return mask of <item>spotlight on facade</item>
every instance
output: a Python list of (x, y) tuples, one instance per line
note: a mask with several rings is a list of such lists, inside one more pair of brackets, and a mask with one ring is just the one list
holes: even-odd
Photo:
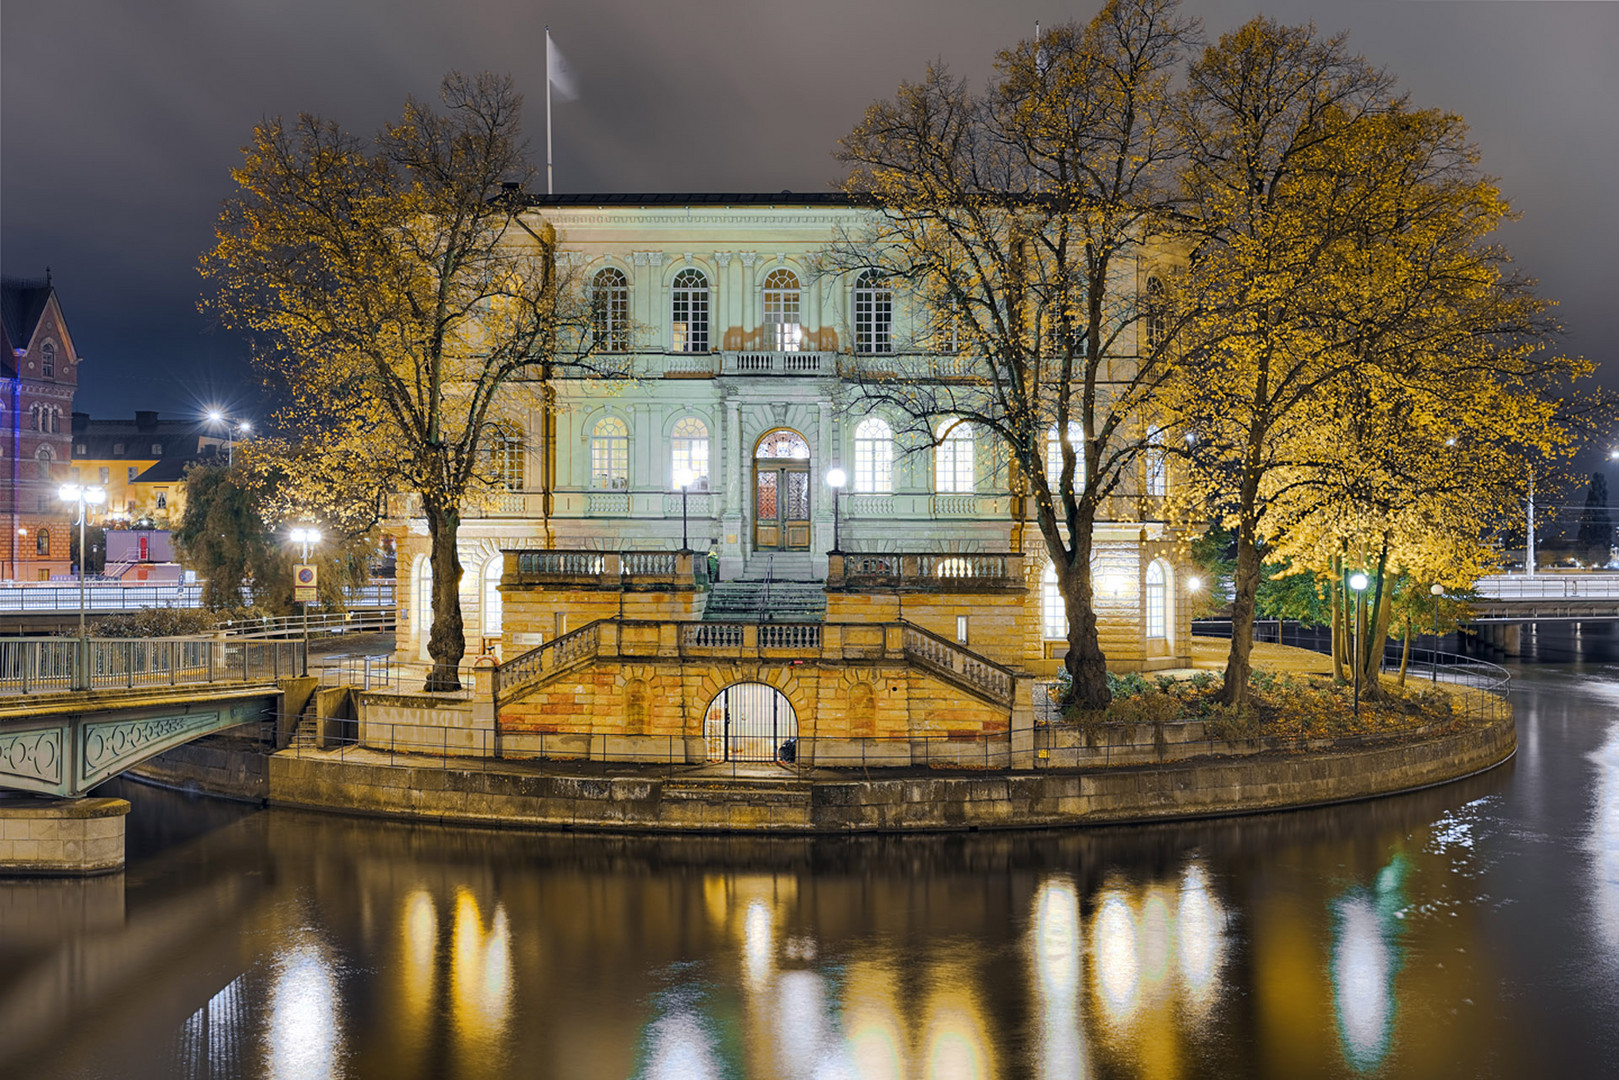
[(1197, 592), (1201, 590), (1203, 584), (1201, 578), (1197, 576), (1190, 576), (1187, 581), (1187, 587), (1190, 592)]

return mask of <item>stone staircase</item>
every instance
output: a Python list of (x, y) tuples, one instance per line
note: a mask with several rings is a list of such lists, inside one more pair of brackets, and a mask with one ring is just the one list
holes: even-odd
[(823, 582), (814, 577), (811, 558), (807, 551), (754, 555), (739, 578), (715, 584), (710, 591), (704, 615), (705, 621), (730, 622), (819, 622), (825, 620), (826, 604)]

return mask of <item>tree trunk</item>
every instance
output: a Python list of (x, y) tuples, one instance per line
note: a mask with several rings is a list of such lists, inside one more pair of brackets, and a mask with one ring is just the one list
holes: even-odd
[(1252, 667), (1251, 659), (1257, 591), (1261, 576), (1261, 557), (1255, 538), (1255, 523), (1249, 515), (1244, 514), (1237, 535), (1237, 557), (1233, 580), (1232, 630), (1231, 643), (1223, 684), (1215, 699), (1222, 704), (1237, 705), (1246, 700)]
[(464, 629), (459, 597), (462, 568), (457, 547), (459, 513), (457, 507), (434, 504), (424, 497), (423, 509), (427, 522), (431, 545), (429, 558), (432, 571), (432, 621), (428, 649), (433, 666), (423, 689), (430, 692), (452, 692), (461, 690), (458, 668), (465, 651)]
[(1367, 614), (1366, 626), (1358, 661), (1362, 666), (1362, 700), (1381, 700), (1383, 696), (1380, 679), (1385, 644), (1392, 619), (1392, 589), (1387, 576), (1388, 543), (1385, 537), (1376, 572), (1376, 589)]
[(1346, 680), (1344, 660), (1346, 655), (1345, 640), (1347, 636), (1341, 595), (1343, 590), (1339, 588), (1338, 580), (1342, 575), (1340, 566), (1335, 569), (1336, 577), (1329, 586), (1329, 593), (1331, 612), (1331, 639), (1330, 646), (1333, 668), (1333, 680), (1336, 685), (1343, 685)]
[(1092, 710), (1105, 708), (1112, 700), (1106, 677), (1106, 658), (1101, 648), (1094, 603), (1094, 585), (1090, 572), (1090, 545), (1087, 538), (1082, 551), (1077, 543), (1072, 571), (1058, 564), (1058, 576), (1068, 620), (1068, 651), (1064, 664), (1072, 680), (1069, 698), (1065, 704), (1082, 709)]
[(1406, 620), (1401, 659), (1398, 672), (1398, 685), (1403, 688), (1406, 682), (1407, 669), (1411, 653), (1412, 628), (1410, 619)]

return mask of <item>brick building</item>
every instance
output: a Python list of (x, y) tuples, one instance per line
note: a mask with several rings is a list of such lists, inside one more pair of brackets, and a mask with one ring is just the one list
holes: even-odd
[(70, 571), (70, 526), (74, 513), (58, 499), (58, 487), (70, 477), (72, 409), (80, 362), (49, 276), (42, 280), (5, 279), (0, 282), (0, 477), (0, 511), (5, 523), (5, 537), (0, 549), (0, 575), (9, 580), (45, 580)]

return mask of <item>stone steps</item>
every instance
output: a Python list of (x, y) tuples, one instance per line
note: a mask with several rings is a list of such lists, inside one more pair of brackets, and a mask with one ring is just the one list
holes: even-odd
[(825, 593), (817, 583), (771, 582), (767, 590), (765, 581), (735, 580), (716, 585), (710, 591), (704, 611), (704, 621), (748, 622), (766, 619), (773, 621), (824, 621), (826, 607)]

